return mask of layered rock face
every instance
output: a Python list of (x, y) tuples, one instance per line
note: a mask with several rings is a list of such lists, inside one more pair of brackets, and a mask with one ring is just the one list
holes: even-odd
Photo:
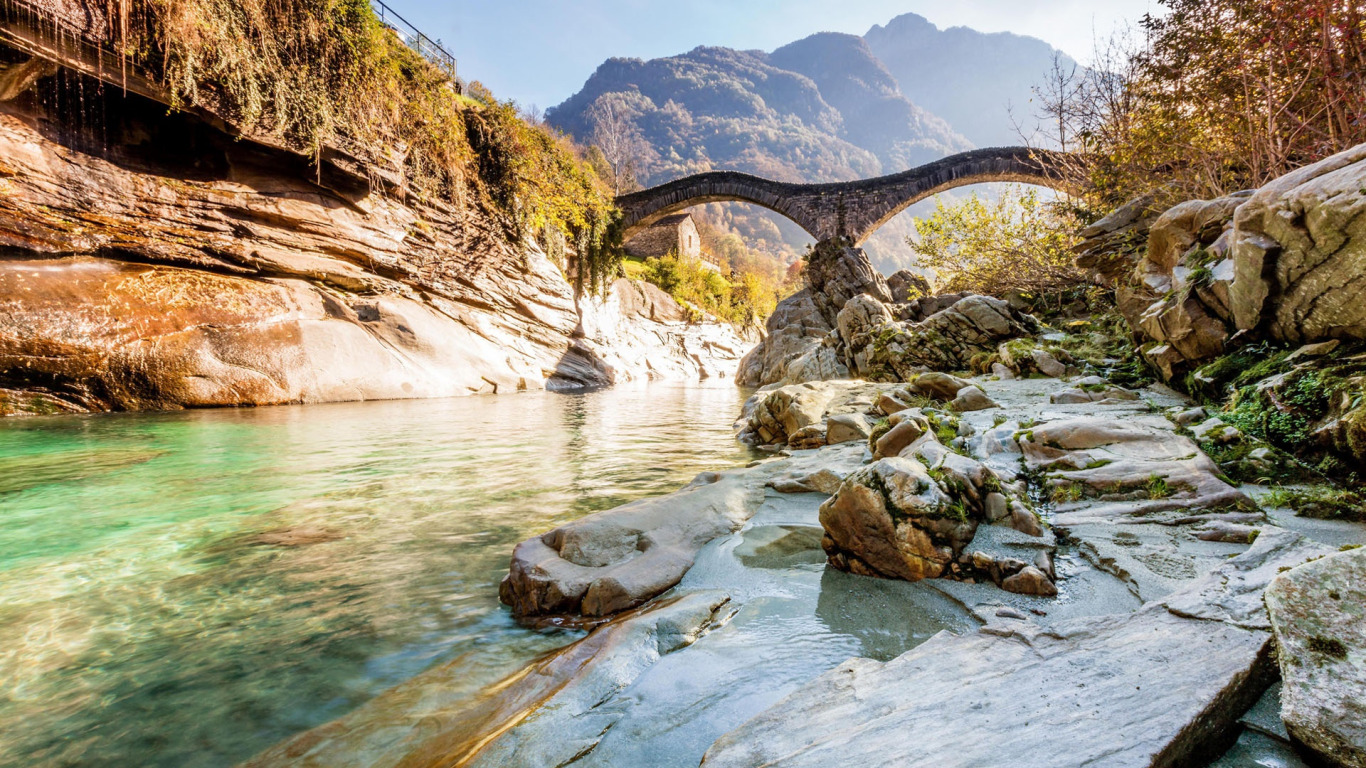
[(1085, 231), (1078, 262), (1115, 287), (1118, 308), (1142, 343), (1140, 351), (1164, 379), (1202, 396), (1221, 401), (1237, 390), (1242, 420), (1255, 423), (1280, 448), (1322, 455), (1335, 454), (1357, 464), (1366, 459), (1366, 402), (1360, 397), (1365, 367), (1359, 354), (1366, 335), (1366, 308), (1359, 299), (1366, 284), (1366, 218), (1366, 148), (1365, 144), (1293, 172), (1262, 187), (1212, 200), (1190, 200), (1157, 214), (1149, 197), (1136, 200)]
[(851, 377), (880, 381), (899, 381), (929, 370), (956, 370), (968, 368), (974, 357), (992, 354), (1000, 342), (1039, 331), (1038, 321), (1012, 308), (1007, 302), (988, 296), (919, 297), (924, 282), (908, 274), (894, 276), (895, 290), (873, 270), (862, 250), (833, 242), (818, 244), (806, 270), (807, 288), (783, 301), (768, 322), (768, 337), (745, 357), (735, 380), (743, 386), (781, 385)]
[(31, 90), (0, 108), (0, 412), (126, 410), (436, 396), (609, 384), (637, 378), (729, 377), (746, 343), (724, 326), (689, 326), (673, 300), (622, 280), (602, 300), (577, 301), (561, 269), (531, 244), (513, 247), (495, 215), (477, 208), (383, 194), (327, 166), (315, 175), (294, 155), (230, 137), (188, 116), (170, 115), (150, 100), (104, 92), (103, 146), (46, 111)]
[(1149, 341), (1145, 354), (1169, 380), (1223, 353), (1229, 337), (1238, 332), (1288, 344), (1366, 338), (1366, 310), (1356, 298), (1366, 284), (1362, 255), (1366, 242), (1361, 213), (1366, 207), (1366, 148), (1365, 144), (1293, 172), (1262, 187), (1216, 199), (1187, 201), (1154, 216), (1150, 198), (1137, 199), (1085, 231), (1078, 262), (1116, 286), (1118, 306), (1132, 327)]
[(1230, 289), (1234, 319), (1239, 330), (1263, 329), (1271, 338), (1300, 344), (1328, 339), (1366, 339), (1366, 304), (1359, 299), (1366, 288), (1366, 179), (1366, 144), (1290, 173), (1261, 188), (1238, 209), (1234, 217), (1233, 255), (1235, 276)]

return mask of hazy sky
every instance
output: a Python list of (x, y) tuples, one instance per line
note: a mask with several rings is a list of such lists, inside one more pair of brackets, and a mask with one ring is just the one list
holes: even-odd
[(1161, 10), (1154, 0), (672, 0), (385, 0), (389, 5), (430, 36), (441, 39), (459, 61), (461, 76), (482, 81), (501, 98), (512, 98), (524, 105), (553, 106), (576, 92), (602, 61), (613, 56), (652, 58), (680, 53), (700, 45), (769, 50), (819, 31), (839, 31), (862, 35), (871, 27), (906, 12), (920, 13), (941, 28), (961, 25), (988, 32), (1010, 31), (1040, 38), (1085, 62), (1095, 33), (1106, 35), (1120, 22), (1138, 20), (1145, 12)]

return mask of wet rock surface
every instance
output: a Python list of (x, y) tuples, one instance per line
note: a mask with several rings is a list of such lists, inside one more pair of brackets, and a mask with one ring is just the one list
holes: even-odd
[[(1219, 755), (1232, 739), (1238, 718), (1257, 700), (1275, 675), (1269, 652), (1269, 632), (1226, 619), (1187, 619), (1161, 603), (1152, 603), (1133, 613), (1060, 622), (1043, 629), (1007, 616), (973, 634), (958, 637), (945, 633), (888, 663), (855, 658), (798, 690), (768, 711), (718, 740), (708, 751), (703, 766), (811, 766), (852, 761), (866, 765), (927, 764), (961, 766), (996, 764), (1007, 753), (1014, 765), (1049, 766), (1097, 763), (1119, 766), (1186, 765)], [(1269, 544), (1245, 562), (1241, 557), (1229, 562), (1230, 575), (1259, 571), (1267, 560), (1288, 567), (1302, 562), (1303, 554), (1289, 538), (1290, 550), (1279, 556)], [(1231, 596), (1199, 586), (1174, 598), (1180, 602), (1219, 604)]]
[(585, 517), (517, 545), (507, 574), (500, 587), (500, 597), (518, 617), (565, 616), (568, 620), (603, 617), (639, 606), (676, 585), (692, 565), (698, 551), (711, 540), (738, 529), (752, 514), (762, 493), (763, 472), (734, 470), (722, 473), (703, 473), (687, 488), (668, 496), (643, 500)]
[[(725, 624), (735, 612), (727, 594), (719, 592), (695, 592), (678, 599), (663, 601), (617, 620), (554, 653), (471, 701), (445, 702), (438, 693), (443, 679), (462, 674), (460, 659), (430, 671), (378, 697), (347, 717), (296, 736), (243, 764), (244, 768), (295, 766), (301, 768), (397, 768), (401, 766), (474, 765), (562, 765), (579, 753), (591, 750), (620, 713), (596, 706), (613, 690), (630, 683), (669, 654), (677, 652)], [(571, 736), (563, 732), (566, 721), (577, 725)], [(523, 728), (518, 728), (533, 712), (537, 716)]]
[(1366, 766), (1366, 670), (1366, 549), (1357, 549), (1320, 559), (1276, 576), (1265, 596), (1278, 648), (1278, 659), (1284, 683), (1281, 714), (1291, 736), (1315, 752), (1327, 765), (1355, 768)]

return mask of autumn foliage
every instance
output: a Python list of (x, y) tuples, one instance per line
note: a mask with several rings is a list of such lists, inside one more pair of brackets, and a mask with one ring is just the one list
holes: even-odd
[(1206, 198), (1261, 185), (1279, 175), (1366, 141), (1366, 2), (1362, 0), (1159, 0), (1165, 11), (1143, 19), (1139, 39), (1116, 39), (1098, 47), (1095, 68), (1056, 73), (1038, 93), (1053, 144), (1086, 153), (1092, 201), (1101, 210), (1148, 189), (1162, 187), (1172, 199)]

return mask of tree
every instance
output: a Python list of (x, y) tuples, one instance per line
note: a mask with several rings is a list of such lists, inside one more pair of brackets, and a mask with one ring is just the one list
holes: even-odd
[(1261, 185), (1289, 171), (1366, 141), (1366, 0), (1159, 0), (1168, 13), (1141, 21), (1142, 41), (1123, 40), (1101, 47), (1091, 70), (1050, 82), (1038, 92), (1042, 121), (1052, 129), (1051, 143), (1085, 151), (1093, 205), (1104, 208), (1155, 187), (1163, 187), (1171, 198), (1211, 197)]
[(639, 129), (635, 124), (625, 104), (614, 94), (604, 94), (595, 101), (588, 111), (588, 118), (592, 127), (591, 141), (600, 150), (610, 172), (607, 178), (616, 196), (640, 189), (635, 175), (638, 165), (648, 149)]
[(923, 266), (933, 269), (946, 289), (999, 295), (1013, 290), (1032, 295), (1062, 291), (1084, 284), (1084, 276), (1074, 265), (1072, 248), (1079, 240), (1073, 233), (1079, 224), (1063, 205), (1041, 202), (1036, 191), (1010, 187), (994, 202), (985, 201), (975, 194), (963, 202), (949, 205), (940, 198), (931, 217), (915, 220), (918, 238), (907, 238), (907, 243), (918, 255)]

